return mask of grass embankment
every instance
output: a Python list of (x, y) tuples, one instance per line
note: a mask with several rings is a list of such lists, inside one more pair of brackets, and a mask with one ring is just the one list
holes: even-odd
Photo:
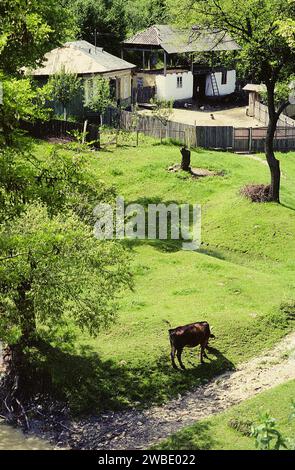
[(282, 434), (286, 438), (294, 440), (295, 428), (295, 421), (289, 419), (291, 411), (291, 402), (294, 398), (295, 390), (295, 381), (291, 381), (287, 383), (274, 388), (242, 403), (242, 404), (233, 407), (229, 410), (209, 419), (199, 421), (193, 426), (186, 428), (171, 436), (166, 440), (154, 447), (158, 449), (181, 450), (255, 450), (255, 439), (249, 435), (251, 431), (251, 423), (258, 423), (260, 414), (269, 411), (271, 416), (277, 420), (277, 428)]
[[(80, 333), (75, 342), (77, 355), (59, 353), (53, 362), (55, 377), (77, 409), (90, 410), (106, 408), (116, 408), (135, 403), (162, 402), (198, 383), (200, 379), (212, 377), (216, 373), (258, 354), (262, 350), (271, 346), (291, 328), (290, 317), (294, 315), (295, 227), (295, 153), (282, 155), (282, 204), (253, 204), (239, 196), (239, 189), (247, 183), (266, 183), (270, 179), (267, 165), (249, 158), (228, 153), (201, 151), (192, 151), (192, 166), (224, 171), (224, 176), (193, 179), (188, 175), (168, 172), (166, 167), (180, 160), (179, 148), (171, 145), (160, 145), (148, 143), (135, 148), (121, 148), (87, 155), (93, 170), (106, 182), (116, 186), (120, 195), (124, 196), (126, 203), (135, 202), (143, 204), (164, 202), (191, 203), (202, 203), (202, 249), (198, 252), (184, 252), (178, 242), (138, 240), (123, 242), (133, 253), (133, 267), (135, 274), (135, 290), (126, 294), (120, 301), (121, 306), (117, 323), (94, 340)], [(183, 358), (188, 370), (183, 373), (172, 370), (169, 359), (168, 327), (163, 320), (167, 320), (174, 326), (194, 321), (208, 320), (216, 337), (214, 343), (215, 353), (205, 365), (199, 365), (198, 350), (186, 351)], [(50, 148), (47, 143), (36, 144), (36, 152), (46, 155)], [(283, 311), (279, 308), (283, 302), (293, 302), (293, 306)]]

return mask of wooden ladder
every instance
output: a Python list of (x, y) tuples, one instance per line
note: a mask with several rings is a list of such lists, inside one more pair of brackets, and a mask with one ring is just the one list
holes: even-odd
[(213, 94), (213, 96), (218, 96), (220, 95), (219, 92), (218, 86), (215, 74), (216, 73), (212, 72), (210, 74), (212, 88)]

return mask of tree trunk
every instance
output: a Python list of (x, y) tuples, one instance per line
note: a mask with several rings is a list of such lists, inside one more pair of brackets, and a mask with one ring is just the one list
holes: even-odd
[(273, 81), (269, 80), (266, 83), (268, 99), (268, 108), (269, 120), (267, 129), (267, 133), (265, 143), (265, 153), (267, 161), (270, 171), (271, 175), (270, 194), (270, 200), (279, 203), (280, 201), (280, 162), (276, 158), (274, 152), (274, 137), (279, 116), (282, 111), (277, 113), (275, 109), (274, 93), (275, 85)]
[(280, 203), (280, 177), (281, 176), (280, 169), (280, 162), (275, 158), (274, 149), (274, 136), (276, 129), (277, 119), (273, 120), (270, 117), (269, 121), (265, 143), (265, 153), (266, 157), (269, 167), (271, 175), (270, 194), (270, 200)]
[(36, 340), (37, 334), (36, 321), (34, 312), (34, 308), (32, 300), (27, 296), (31, 288), (31, 283), (28, 281), (22, 281), (18, 287), (18, 295), (16, 303), (19, 311), (20, 317), (20, 323), (21, 331), (22, 335), (21, 340), (24, 344), (28, 344), (32, 343)]
[(190, 162), (191, 153), (190, 150), (189, 150), (184, 147), (181, 150), (182, 159), (181, 164), (181, 168), (183, 171), (187, 171), (189, 172), (191, 171)]

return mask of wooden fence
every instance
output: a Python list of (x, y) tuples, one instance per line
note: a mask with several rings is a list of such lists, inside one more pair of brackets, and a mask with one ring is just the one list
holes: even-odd
[[(177, 122), (169, 121), (165, 127), (155, 116), (143, 115), (136, 118), (131, 112), (114, 109), (107, 112), (104, 118), (104, 123), (115, 127), (119, 127), (128, 130), (136, 130), (150, 136), (160, 139), (167, 138), (175, 140), (190, 147), (201, 147), (209, 149), (216, 149), (229, 150), (239, 152), (263, 152), (264, 150), (267, 127), (247, 128), (235, 128), (232, 126), (195, 126)], [(294, 121), (286, 116), (283, 116), (275, 135), (274, 146), (275, 150), (284, 151), (295, 150), (295, 126), (291, 125)], [(281, 124), (286, 121), (288, 125)]]
[[(61, 138), (71, 138), (71, 132), (74, 131), (83, 132), (84, 128), (84, 124), (83, 123), (58, 120), (42, 121), (37, 120), (36, 122), (21, 121), (20, 124), (21, 129), (25, 131), (30, 135), (36, 138), (46, 138), (50, 137)], [(99, 140), (98, 125), (88, 124), (86, 130), (87, 134), (85, 140), (90, 142), (91, 141)]]
[(152, 116), (146, 115), (136, 116), (132, 113), (124, 110), (120, 111), (116, 109), (109, 109), (105, 114), (103, 118), (103, 123), (110, 126), (119, 127), (123, 129), (138, 131), (146, 135), (160, 139), (171, 139), (192, 147), (197, 147), (197, 141), (196, 130), (195, 126), (171, 121), (167, 121), (167, 125), (162, 124), (160, 120)]
[[(256, 102), (255, 101), (254, 112), (254, 117), (259, 121), (265, 126), (267, 126), (269, 121), (269, 118), (267, 106), (263, 105), (262, 103)], [(291, 118), (286, 115), (282, 114), (279, 118), (278, 123), (278, 127), (295, 127), (295, 120)]]
[[(259, 152), (263, 152), (265, 145), (265, 139), (267, 131), (267, 127), (263, 127), (259, 128), (235, 128), (233, 134), (233, 151), (246, 152), (252, 153)], [(295, 150), (295, 127), (278, 127), (275, 134), (274, 145), (274, 149), (278, 151), (284, 151)]]
[(196, 142), (198, 147), (208, 148), (215, 149), (220, 149), (231, 150), (233, 146), (233, 126), (198, 126), (195, 128), (196, 132)]
[[(115, 108), (108, 109), (103, 117), (103, 123), (113, 128), (137, 131), (160, 140), (165, 139), (171, 139), (189, 147), (201, 147), (209, 149), (216, 149), (229, 150), (237, 152), (264, 152), (265, 140), (267, 129), (266, 127), (247, 128), (235, 128), (231, 126), (195, 126), (177, 122), (168, 121), (166, 125), (162, 124), (159, 119), (149, 115), (136, 115), (130, 112)], [(52, 120), (44, 122), (37, 121), (33, 123), (21, 121), (21, 128), (34, 137), (39, 138), (55, 137), (60, 138), (66, 137), (70, 139), (70, 132), (76, 130), (83, 133), (84, 123), (71, 122), (59, 120)], [(282, 116), (284, 125), (281, 120), (275, 134), (274, 145), (274, 149), (278, 151), (286, 151), (295, 150), (295, 125), (290, 125), (295, 122), (286, 116)], [(87, 124), (87, 130), (86, 141), (95, 141), (99, 142), (100, 136), (97, 124)], [(260, 108), (262, 113), (264, 108)]]

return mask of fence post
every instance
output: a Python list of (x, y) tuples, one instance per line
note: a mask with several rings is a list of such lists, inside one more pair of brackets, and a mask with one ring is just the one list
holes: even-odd
[(251, 126), (249, 129), (249, 153), (253, 152), (252, 151), (252, 139), (253, 141), (252, 137), (252, 133), (253, 129)]
[(136, 135), (136, 145), (138, 148), (139, 138), (139, 132), (137, 128)]
[(88, 120), (85, 120), (84, 123), (83, 129), (82, 140), (82, 144), (86, 143), (85, 142), (86, 133), (87, 129)]

